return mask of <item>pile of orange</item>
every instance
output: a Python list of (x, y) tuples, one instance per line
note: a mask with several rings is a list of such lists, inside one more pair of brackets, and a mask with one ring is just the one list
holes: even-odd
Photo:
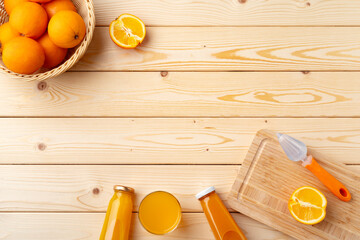
[(0, 52), (2, 52), (2, 57), (4, 65), (11, 71), (22, 74), (31, 74), (37, 71), (42, 67), (50, 69), (55, 67), (63, 62), (67, 54), (68, 49), (77, 46), (83, 39), (85, 35), (86, 29), (85, 23), (81, 16), (76, 12), (76, 8), (70, 0), (4, 0), (5, 9), (10, 17), (8, 22), (0, 26)]

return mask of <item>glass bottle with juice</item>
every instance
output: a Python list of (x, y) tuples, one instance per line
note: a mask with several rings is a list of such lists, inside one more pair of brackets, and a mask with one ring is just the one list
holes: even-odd
[(216, 240), (246, 240), (246, 237), (236, 223), (218, 195), (217, 194), (214, 187), (211, 187), (199, 193), (196, 196), (200, 202), (207, 219), (212, 230)]
[(99, 240), (128, 240), (130, 231), (131, 219), (133, 206), (134, 196), (134, 189), (127, 187), (119, 185), (114, 185), (114, 194), (111, 200), (110, 200), (106, 215), (101, 234)]

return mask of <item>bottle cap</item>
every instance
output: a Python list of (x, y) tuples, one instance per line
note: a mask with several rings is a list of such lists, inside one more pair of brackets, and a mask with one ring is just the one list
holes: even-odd
[(203, 197), (209, 194), (210, 193), (214, 192), (215, 191), (215, 187), (213, 186), (211, 187), (210, 187), (202, 191), (197, 194), (196, 193), (196, 198), (199, 200)]
[(134, 189), (133, 188), (120, 185), (114, 185), (113, 189), (115, 190), (113, 191), (122, 191), (129, 192), (133, 193), (134, 191)]

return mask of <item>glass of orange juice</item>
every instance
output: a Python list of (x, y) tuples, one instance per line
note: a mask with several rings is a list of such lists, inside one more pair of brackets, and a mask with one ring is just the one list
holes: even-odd
[(143, 227), (150, 233), (160, 235), (165, 234), (171, 232), (175, 230), (179, 224), (181, 220), (181, 207), (179, 202), (176, 197), (169, 193), (164, 191), (157, 191), (149, 194), (143, 199), (140, 205), (139, 210), (139, 219)]

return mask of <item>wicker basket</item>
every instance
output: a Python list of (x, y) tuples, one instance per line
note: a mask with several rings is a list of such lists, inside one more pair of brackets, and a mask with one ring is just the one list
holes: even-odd
[[(29, 81), (37, 80), (40, 81), (57, 76), (71, 68), (84, 54), (90, 43), (92, 38), (95, 27), (95, 17), (93, 4), (92, 0), (72, 0), (77, 9), (78, 13), (81, 15), (85, 22), (86, 26), (86, 34), (82, 42), (76, 47), (69, 50), (65, 60), (62, 64), (55, 68), (50, 70), (43, 68), (34, 74), (28, 75), (18, 74), (11, 71), (4, 66), (2, 61), (0, 58), (0, 72), (1, 72), (13, 78), (20, 78)], [(4, 1), (0, 0), (0, 25), (8, 21), (8, 15), (5, 10), (4, 5)]]

